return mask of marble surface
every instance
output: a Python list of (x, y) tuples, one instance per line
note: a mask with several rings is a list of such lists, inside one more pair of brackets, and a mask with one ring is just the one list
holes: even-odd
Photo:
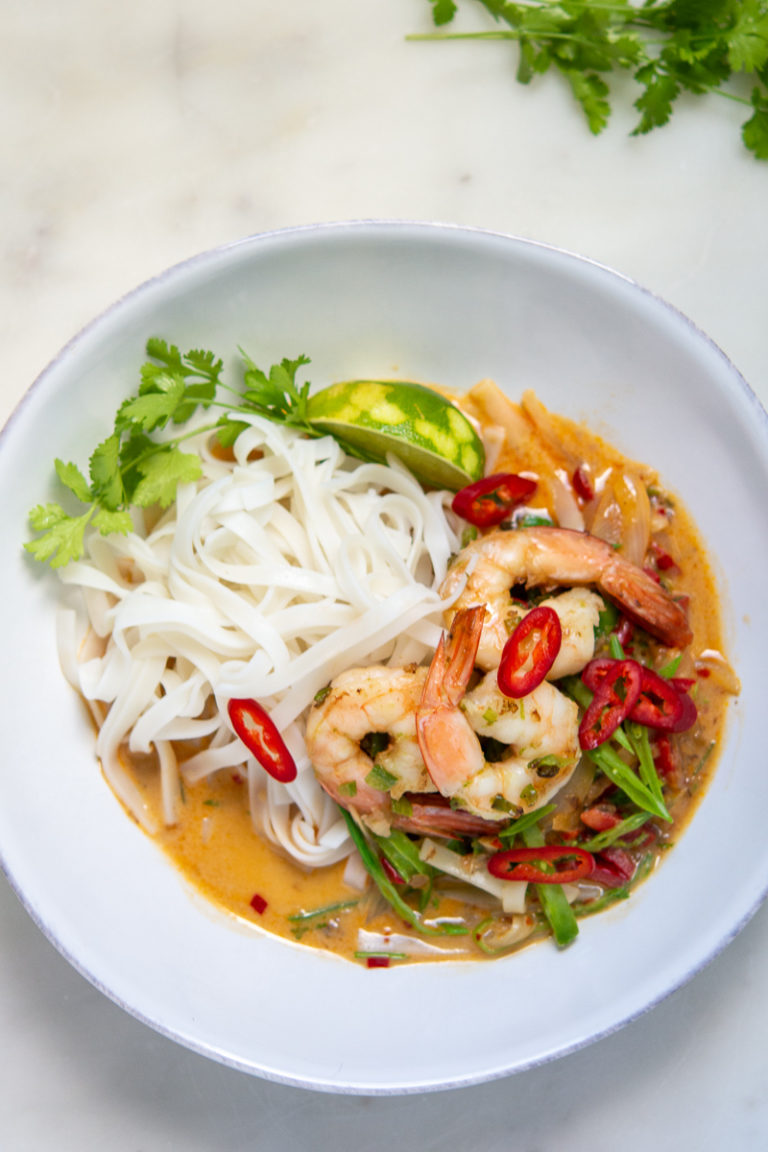
[[(196, 252), (259, 231), (306, 222), (377, 217), (435, 220), (480, 226), (542, 240), (590, 256), (637, 280), (679, 308), (716, 341), (768, 404), (766, 300), (768, 165), (756, 163), (739, 143), (742, 109), (723, 98), (683, 101), (669, 126), (646, 138), (632, 138), (631, 88), (618, 88), (612, 128), (592, 138), (564, 88), (552, 77), (524, 89), (514, 82), (514, 49), (499, 43), (407, 44), (405, 34), (430, 30), (428, 0), (270, 2), (266, 0), (138, 0), (126, 7), (95, 0), (5, 0), (0, 13), (0, 212), (1, 424), (51, 357), (82, 325), (139, 282)], [(0, 1146), (13, 1150), (140, 1149), (414, 1148), (585, 1152), (768, 1147), (764, 1036), (768, 1022), (768, 908), (761, 909), (733, 944), (687, 986), (631, 1026), (575, 1055), (503, 1081), (436, 1095), (383, 1098), (331, 1097), (254, 1080), (181, 1049), (127, 1016), (77, 975), (35, 928), (4, 881), (0, 881), (0, 1022), (6, 1053), (0, 1091)], [(468, 9), (465, 27), (486, 26)]]

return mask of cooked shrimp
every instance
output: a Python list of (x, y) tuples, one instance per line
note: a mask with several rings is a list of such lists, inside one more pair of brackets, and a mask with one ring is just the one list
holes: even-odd
[[(413, 665), (404, 668), (377, 666), (349, 669), (334, 679), (323, 699), (310, 710), (306, 732), (306, 748), (319, 782), (336, 802), (362, 819), (372, 830), (387, 835), (392, 824), (407, 831), (448, 835), (479, 834), (486, 829), (481, 821), (469, 819), (467, 813), (452, 811), (438, 795), (425, 795), (436, 791), (423, 763), (416, 736), (416, 711), (427, 675), (427, 668)], [(391, 801), (407, 796), (407, 802), (393, 812)]]
[(510, 589), (517, 585), (595, 586), (603, 595), (616, 602), (625, 614), (658, 639), (671, 647), (682, 648), (690, 642), (692, 634), (684, 610), (652, 577), (601, 540), (584, 532), (554, 527), (530, 527), (511, 531), (497, 530), (477, 539), (463, 549), (442, 585), (441, 595), (448, 597), (460, 592), (448, 617), (463, 608), (481, 604), (486, 606), (488, 642), (483, 651), (481, 666), (491, 668), (498, 665), (503, 644), (509, 634)]
[(408, 791), (422, 792), (432, 790), (416, 740), (415, 711), (423, 690), (427, 669), (414, 665), (404, 668), (377, 666), (350, 669), (335, 678), (323, 700), (309, 711), (306, 733), (307, 752), (322, 786), (344, 807), (354, 806), (361, 814), (381, 809), (384, 790), (367, 781), (376, 763), (381, 771), (395, 781), (387, 791), (396, 799)]
[[(508, 699), (497, 689), (494, 672), (489, 672), (475, 689), (467, 693), (483, 623), (483, 607), (461, 609), (456, 615), (448, 641), (442, 638), (430, 667), (416, 714), (416, 735), (430, 778), (440, 793), (465, 810), (484, 819), (499, 821), (541, 807), (566, 783), (580, 758), (577, 705), (546, 681), (521, 701)], [(487, 761), (478, 733), (510, 746), (508, 754), (496, 762)]]
[[(561, 644), (554, 662), (547, 675), (547, 680), (556, 680), (564, 676), (580, 672), (595, 654), (595, 629), (606, 603), (599, 595), (585, 587), (569, 589), (540, 601), (557, 613), (561, 626)], [(505, 643), (516, 626), (530, 612), (530, 606), (520, 601), (512, 600), (507, 590), (486, 606), (486, 616), (475, 663), (486, 672), (498, 667)], [(449, 625), (455, 608), (446, 614)]]

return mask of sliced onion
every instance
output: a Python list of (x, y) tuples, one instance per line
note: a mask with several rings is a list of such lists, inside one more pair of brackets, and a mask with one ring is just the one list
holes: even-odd
[(651, 507), (646, 487), (637, 473), (612, 470), (604, 484), (588, 528), (591, 533), (615, 547), (620, 548), (623, 556), (635, 565), (642, 566), (650, 542), (651, 522)]
[(560, 461), (567, 468), (568, 474), (572, 474), (581, 462), (564, 443), (552, 415), (532, 390), (526, 390), (521, 396), (521, 407), (534, 426), (546, 449)]
[(710, 649), (704, 649), (695, 661), (696, 674), (700, 676), (708, 676), (723, 690), (734, 695), (738, 695), (741, 687), (740, 682), (733, 669), (726, 659), (718, 650)]
[(561, 527), (581, 531), (585, 528), (584, 516), (576, 498), (572, 488), (563, 472), (559, 469), (551, 479), (551, 488), (553, 503), (553, 509), (557, 523)]
[(477, 887), (497, 897), (506, 913), (521, 913), (525, 911), (525, 904), (527, 884), (519, 882), (500, 880), (490, 874), (484, 862), (477, 857), (461, 855), (429, 839), (425, 839), (421, 845), (420, 858), (442, 872), (466, 883)]

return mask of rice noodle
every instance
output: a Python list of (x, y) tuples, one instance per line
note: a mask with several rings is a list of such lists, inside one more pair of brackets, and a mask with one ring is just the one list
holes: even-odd
[[(316, 692), (338, 672), (354, 664), (425, 659), (437, 643), (442, 607), (437, 590), (460, 543), (446, 493), (426, 493), (397, 460), (387, 466), (352, 461), (332, 438), (312, 439), (253, 415), (235, 443), (233, 463), (215, 457), (202, 435), (198, 444), (204, 474), (197, 483), (180, 486), (175, 504), (147, 531), (140, 515), (134, 534), (88, 537), (86, 558), (59, 571), (74, 598), (63, 611), (58, 636), (65, 674), (86, 700), (108, 706), (95, 746), (107, 779), (124, 804), (148, 831), (154, 830), (147, 808), (123, 763), (125, 753), (157, 753), (165, 823), (174, 823), (180, 776), (190, 784), (215, 772), (246, 769), (252, 819), (268, 838), (304, 865), (318, 866), (334, 862), (349, 852), (346, 826), (313, 774), (303, 744), (303, 717)], [(288, 786), (271, 782), (231, 732), (225, 706), (232, 696), (254, 698), (268, 709), (296, 760), (299, 776)], [(200, 741), (189, 757), (177, 759), (178, 741)], [(85, 652), (85, 638), (94, 634), (102, 638), (95, 653)]]

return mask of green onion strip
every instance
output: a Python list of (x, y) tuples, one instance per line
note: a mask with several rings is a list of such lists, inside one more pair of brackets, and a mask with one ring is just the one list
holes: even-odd
[[(545, 916), (551, 928), (555, 940), (559, 947), (566, 947), (575, 939), (579, 932), (577, 920), (560, 884), (539, 884), (534, 886)], [(537, 825), (530, 826), (522, 832), (522, 838), (526, 846), (532, 848), (544, 847), (545, 841), (544, 834)]]
[(341, 809), (351, 837), (359, 853), (364, 866), (384, 898), (401, 918), (421, 933), (434, 936), (449, 935), (466, 935), (468, 930), (466, 926), (452, 923), (443, 923), (427, 924), (422, 918), (401, 896), (383, 868), (378, 856), (353, 818), (347, 811)]

